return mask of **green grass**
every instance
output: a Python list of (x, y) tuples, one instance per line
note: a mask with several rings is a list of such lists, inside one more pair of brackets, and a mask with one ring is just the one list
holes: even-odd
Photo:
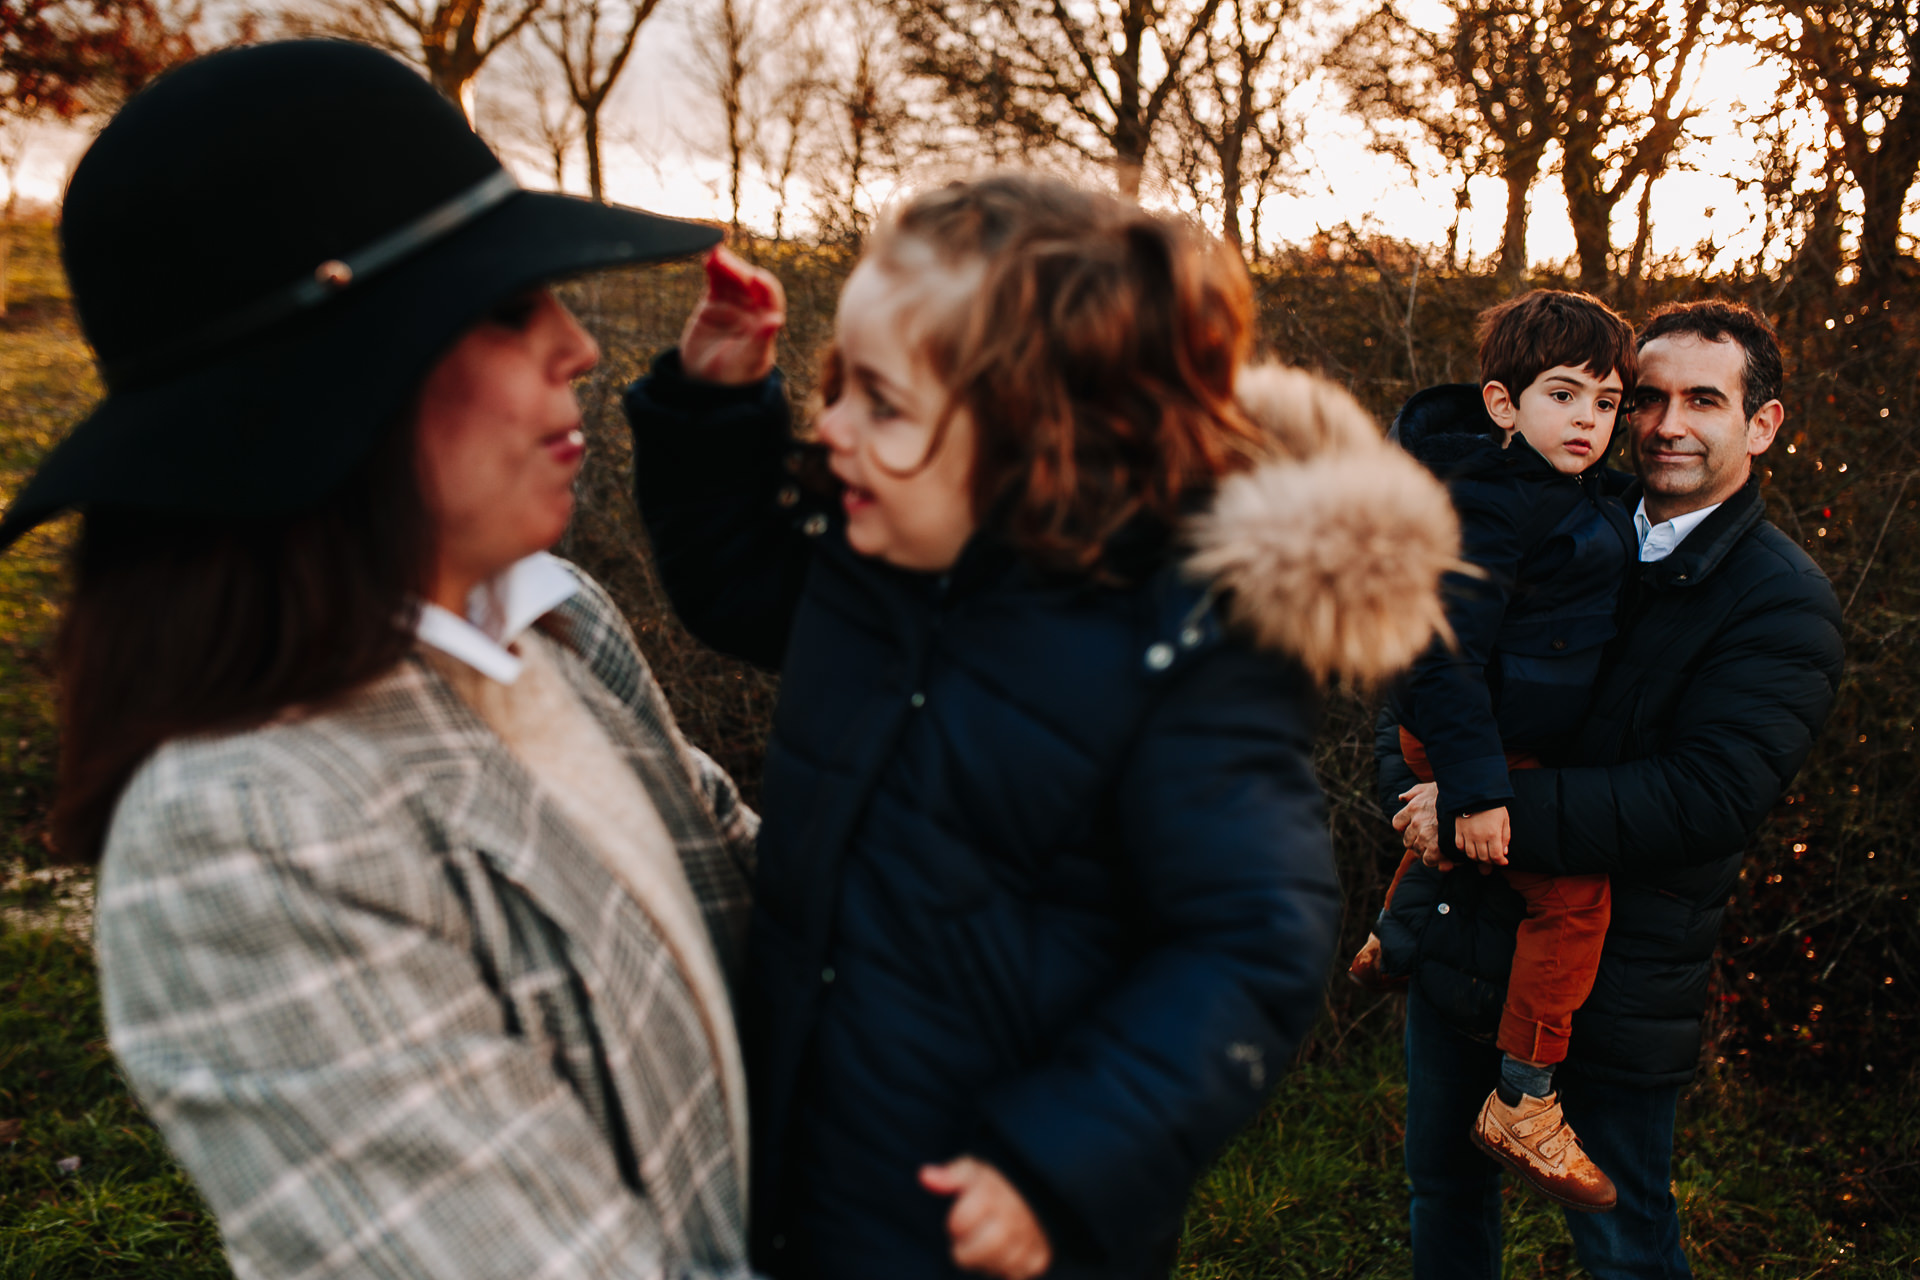
[[(1867, 1096), (1807, 1086), (1771, 1089), (1722, 1077), (1705, 1077), (1682, 1096), (1674, 1184), (1688, 1256), (1699, 1280), (1840, 1276), (1892, 1280), (1920, 1274), (1920, 1225), (1913, 1213), (1915, 1123), (1895, 1094)], [(1407, 1199), (1400, 1158), (1405, 1087), (1399, 1042), (1388, 1023), (1365, 1036), (1337, 1061), (1308, 1059), (1293, 1071), (1266, 1112), (1229, 1149), (1194, 1194), (1178, 1275), (1199, 1280), (1312, 1277), (1407, 1277), (1411, 1271)], [(1559, 1211), (1511, 1184), (1505, 1191), (1505, 1276), (1542, 1278), (1586, 1274), (1574, 1264), (1571, 1241)], [(1842, 1134), (1873, 1135), (1871, 1141), (1843, 1140)]]
[[(55, 750), (48, 647), (59, 605), (60, 566), (73, 533), (69, 521), (40, 530), (0, 560), (0, 1200), (0, 1280), (124, 1277), (156, 1280), (227, 1275), (214, 1225), (116, 1075), (104, 1038), (90, 953), (71, 927), (84, 922), (87, 881), (49, 876), (44, 835)], [(1735, 1064), (1700, 1082), (1682, 1100), (1675, 1183), (1690, 1257), (1700, 1278), (1909, 1277), (1920, 1273), (1920, 1077), (1884, 1069), (1874, 1089), (1774, 1083), (1764, 1067)], [(1357, 1020), (1345, 1000), (1333, 1004), (1344, 1030), (1323, 1029), (1266, 1111), (1229, 1150), (1195, 1193), (1178, 1274), (1196, 1280), (1253, 1280), (1257, 1277), (1406, 1277), (1411, 1273), (1400, 1145), (1404, 1090), (1393, 1003), (1374, 1006)], [(13, 313), (0, 321), (0, 500), (8, 500), (50, 446), (92, 403), (98, 387), (65, 301), (49, 228), (27, 227), (13, 259)], [(671, 340), (671, 317), (686, 299), (648, 291), (690, 289), (685, 273), (646, 283), (614, 276), (574, 302), (627, 314), (666, 317), (652, 331), (609, 329), (607, 373), (586, 396), (597, 421), (611, 412), (611, 390), (642, 352)], [(697, 685), (741, 678), (679, 648), (670, 619), (641, 619), (647, 645), (683, 700), (678, 709), (711, 738), (762, 713), (771, 688), (752, 684), (709, 707), (684, 701)], [(1506, 1274), (1518, 1277), (1575, 1275), (1564, 1224), (1536, 1199), (1508, 1192)], [(788, 271), (820, 296), (795, 313), (804, 337), (817, 335), (832, 293), (830, 276)], [(654, 593), (639, 567), (624, 585), (608, 559), (624, 605), (645, 612)], [(624, 535), (608, 534), (600, 548), (583, 523), (574, 554), (618, 558)], [(627, 519), (616, 466), (604, 476), (600, 506)], [(597, 443), (619, 459), (618, 432)]]
[(34, 929), (0, 936), (0, 1277), (40, 1280), (117, 1277), (217, 1277), (229, 1275), (212, 1222), (162, 1142), (120, 1082), (105, 1040), (90, 952), (66, 933)]
[[(45, 861), (45, 817), (52, 794), (55, 737), (52, 680), (46, 651), (61, 604), (60, 569), (72, 536), (71, 519), (40, 527), (0, 559), (0, 869), (15, 861), (38, 867)], [(0, 321), (0, 501), (8, 502), (51, 447), (91, 405), (99, 393), (91, 359), (71, 317), (51, 229), (43, 224), (18, 228), (9, 271), (9, 311)]]

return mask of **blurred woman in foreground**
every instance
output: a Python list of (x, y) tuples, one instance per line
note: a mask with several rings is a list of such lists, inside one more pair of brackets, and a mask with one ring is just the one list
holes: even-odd
[(519, 189), (454, 108), (390, 56), (347, 44), (310, 40), (218, 53), (164, 78), (116, 116), (77, 168), (64, 208), (63, 247), (77, 308), (110, 392), (7, 511), (0, 547), (66, 506), (86, 512), (60, 657), (63, 757), (56, 830), (69, 857), (101, 859), (96, 931), (109, 1034), (128, 1079), (215, 1212), (240, 1276), (721, 1275), (744, 1269), (745, 1100), (730, 1006), (755, 820), (713, 763), (684, 743), (622, 619), (599, 587), (545, 551), (566, 527), (584, 444), (571, 381), (596, 363), (595, 345), (542, 282), (597, 267), (691, 254), (718, 238), (706, 228)]

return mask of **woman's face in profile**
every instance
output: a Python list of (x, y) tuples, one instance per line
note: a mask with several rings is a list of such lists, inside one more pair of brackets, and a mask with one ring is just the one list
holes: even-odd
[(426, 376), (419, 398), (416, 444), (424, 501), (436, 527), (437, 573), (428, 598), (461, 614), (469, 591), (523, 557), (551, 546), (563, 533), (572, 512), (572, 484), (584, 457), (581, 412), (571, 384), (598, 361), (597, 345), (559, 301), (544, 287), (508, 301), (471, 328)]

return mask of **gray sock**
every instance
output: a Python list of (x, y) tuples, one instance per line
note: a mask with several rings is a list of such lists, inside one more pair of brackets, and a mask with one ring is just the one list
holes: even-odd
[(1497, 1090), (1503, 1102), (1510, 1107), (1518, 1105), (1523, 1094), (1543, 1098), (1553, 1094), (1554, 1066), (1535, 1067), (1504, 1053), (1501, 1062), (1499, 1085)]

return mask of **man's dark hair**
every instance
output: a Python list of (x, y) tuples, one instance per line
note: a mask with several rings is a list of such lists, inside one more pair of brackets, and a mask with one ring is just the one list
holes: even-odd
[(1534, 290), (1482, 312), (1477, 323), (1481, 383), (1500, 382), (1515, 399), (1546, 370), (1562, 366), (1586, 370), (1599, 379), (1617, 371), (1626, 390), (1634, 383), (1637, 364), (1632, 327), (1619, 315), (1596, 298), (1586, 294), (1551, 290)]
[(1744, 350), (1742, 400), (1744, 415), (1750, 420), (1763, 405), (1780, 397), (1783, 383), (1783, 360), (1775, 330), (1765, 317), (1742, 303), (1719, 300), (1704, 300), (1695, 302), (1666, 304), (1655, 311), (1638, 336), (1639, 349), (1655, 339), (1681, 334), (1693, 335), (1710, 342), (1734, 341)]

